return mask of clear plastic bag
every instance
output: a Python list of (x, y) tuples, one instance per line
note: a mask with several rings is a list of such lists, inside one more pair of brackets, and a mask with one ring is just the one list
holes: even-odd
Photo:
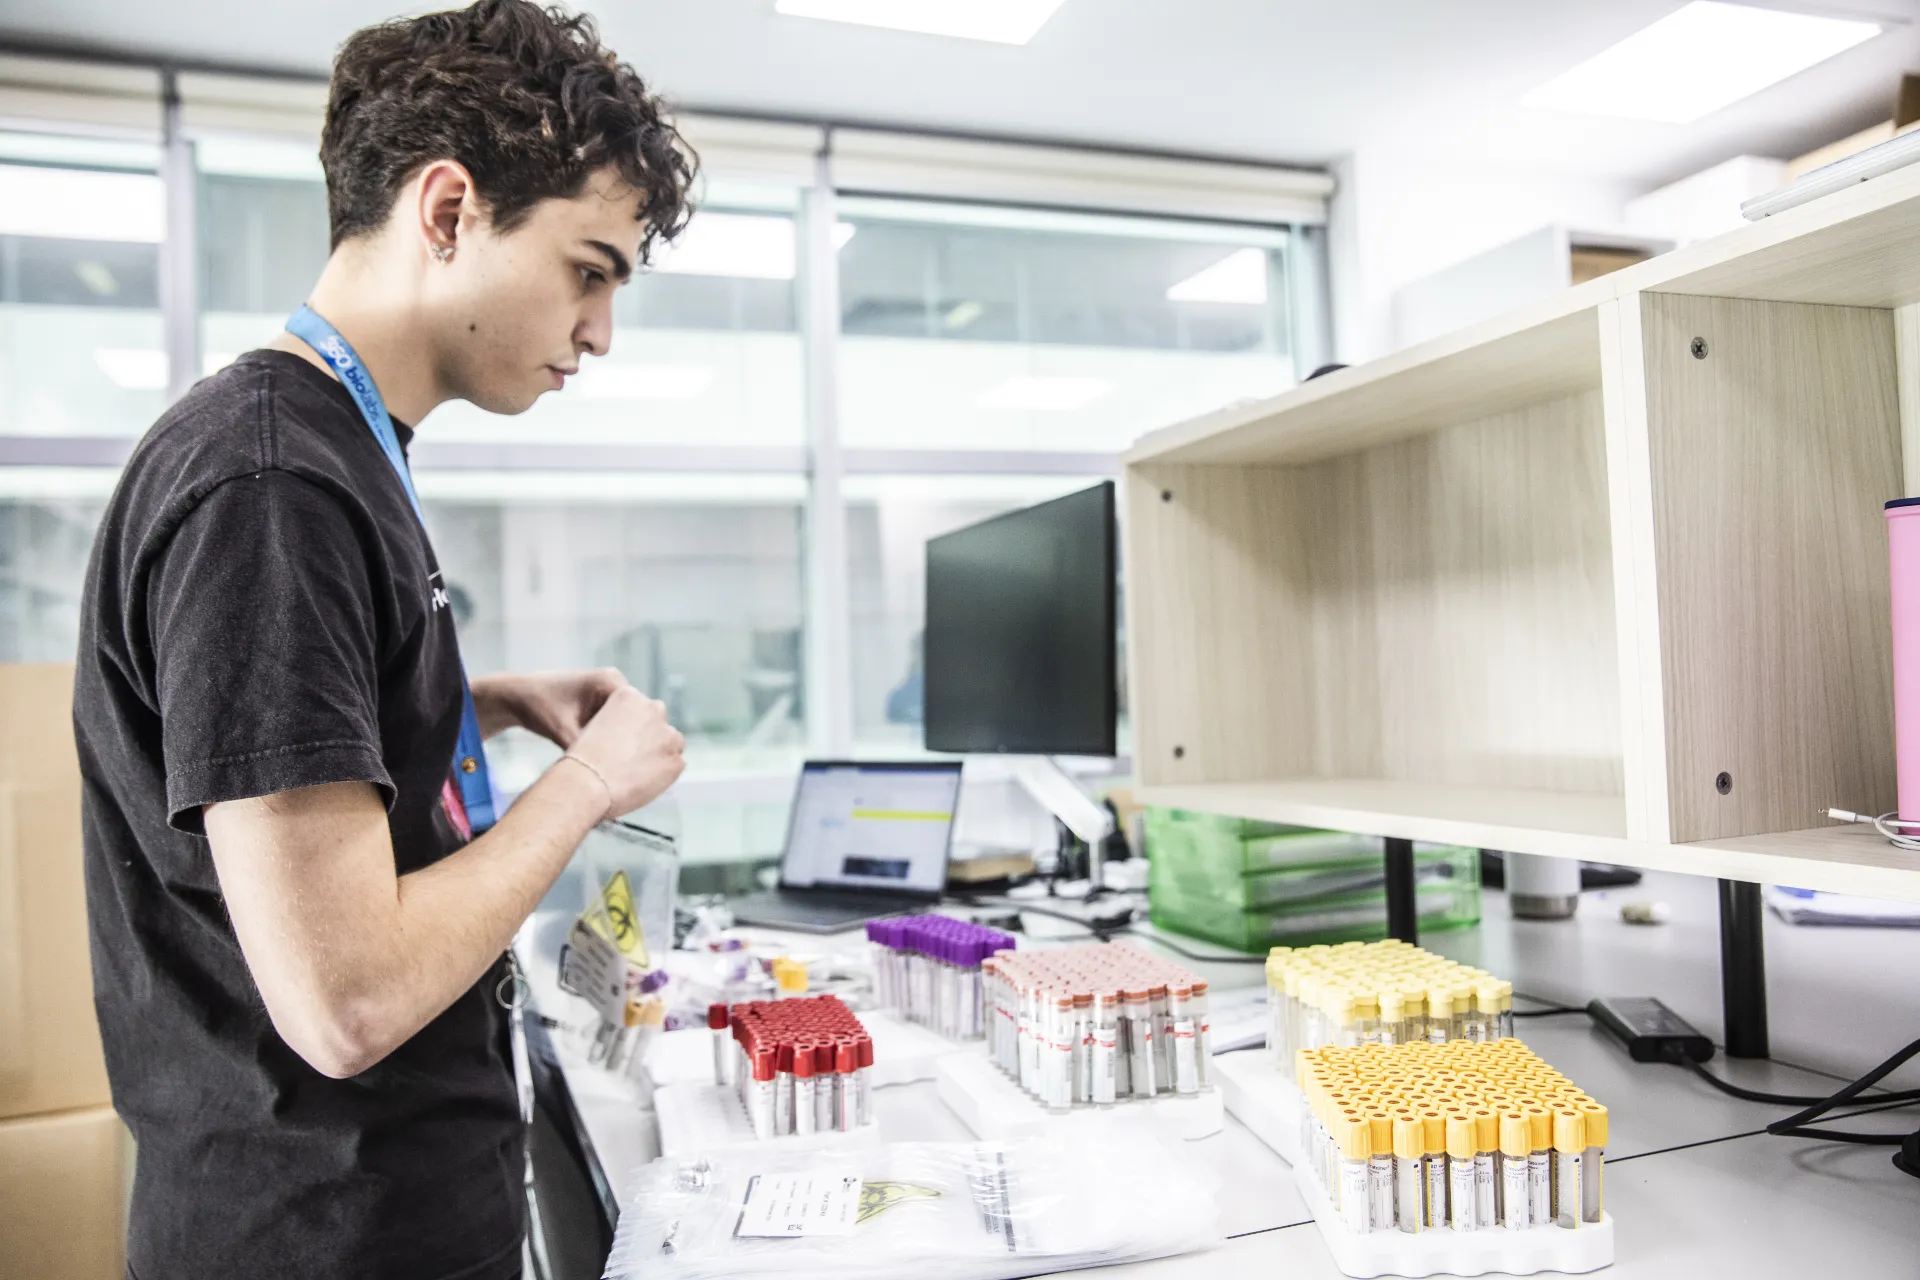
[[(913, 1276), (917, 1280), (994, 1280), (1150, 1259), (1208, 1248), (1220, 1242), (1216, 1180), (1192, 1155), (1161, 1141), (1149, 1126), (1118, 1125), (1000, 1142), (954, 1144), (898, 1143), (860, 1150), (829, 1151), (737, 1150), (707, 1156), (657, 1160), (638, 1172), (605, 1271), (606, 1280), (863, 1280)], [(810, 1189), (818, 1217), (792, 1223), (800, 1235), (753, 1235), (769, 1194), (787, 1195), (797, 1185)], [(855, 1179), (858, 1202), (836, 1220), (833, 1192)]]

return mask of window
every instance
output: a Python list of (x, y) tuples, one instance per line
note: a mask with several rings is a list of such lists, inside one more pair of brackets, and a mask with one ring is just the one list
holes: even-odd
[(0, 467), (0, 661), (69, 661), (75, 652), (80, 590), (91, 542), (115, 474), (112, 468), (72, 467), (59, 451), (73, 442), (138, 435), (163, 408), (166, 379), (158, 298), (158, 252), (165, 230), (156, 148), (147, 144), (41, 134), (0, 133), (0, 435), (11, 440), (8, 461), (46, 464)]
[[(1289, 332), (1288, 231), (870, 199), (846, 199), (839, 212), (853, 232), (841, 253), (843, 434), (850, 468), (860, 467), (865, 449), (892, 473), (851, 474), (847, 482), (854, 736), (865, 746), (897, 748), (920, 743), (919, 690), (925, 542), (943, 532), (1077, 490), (1117, 471), (1117, 456), (1140, 434), (1245, 398), (1274, 394), (1296, 381)], [(927, 458), (926, 471), (909, 472), (915, 452)], [(1129, 750), (1123, 696), (1122, 751)]]
[(848, 198), (841, 216), (854, 233), (841, 252), (843, 440), (847, 447), (1117, 452), (1143, 432), (1246, 398), (1274, 394), (1295, 381), (1287, 327), (1287, 232), (1179, 223)]
[[(805, 751), (915, 752), (921, 744), (918, 661), (927, 538), (1116, 476), (1119, 455), (1142, 432), (1291, 384), (1296, 346), (1317, 352), (1317, 249), (1290, 227), (1015, 208), (1128, 202), (1272, 223), (1320, 216), (1324, 178), (1249, 167), (1150, 161), (743, 121), (685, 118), (707, 172), (694, 223), (616, 298), (612, 353), (587, 361), (569, 389), (512, 418), (450, 403), (419, 425), (412, 458), (471, 673), (612, 664), (664, 702), (689, 739), (689, 772), (668, 803), (690, 861), (754, 863), (779, 851), (795, 766)], [(67, 659), (74, 650), (85, 561), (122, 457), (167, 404), (170, 350), (204, 375), (274, 336), (328, 260), (327, 203), (316, 152), (320, 86), (181, 75), (183, 149), (163, 149), (138, 109), (82, 125), (18, 123), (0, 131), (0, 661)], [(810, 264), (797, 229), (809, 185), (841, 170), (861, 194), (820, 195), (836, 212), (828, 264)], [(493, 749), (494, 775), (509, 792), (529, 784), (556, 751), (530, 734), (509, 733)], [(808, 280), (838, 278), (839, 331), (803, 335)], [(806, 611), (845, 593), (847, 652), (820, 653)], [(184, 242), (193, 246), (190, 288), (162, 288)], [(818, 495), (836, 491), (845, 514), (845, 548)], [(837, 543), (826, 560), (808, 555), (810, 527)], [(835, 420), (809, 421), (810, 401)]]

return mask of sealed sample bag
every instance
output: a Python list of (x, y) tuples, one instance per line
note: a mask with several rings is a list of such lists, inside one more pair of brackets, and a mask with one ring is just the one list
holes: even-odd
[(917, 1280), (1002, 1280), (1048, 1272), (1137, 1261), (1204, 1249), (1219, 1242), (1215, 1180), (1191, 1155), (1160, 1142), (1148, 1128), (1126, 1128), (983, 1143), (900, 1143), (846, 1152), (740, 1149), (710, 1156), (655, 1160), (638, 1174), (607, 1265), (606, 1280), (808, 1280), (913, 1277)]

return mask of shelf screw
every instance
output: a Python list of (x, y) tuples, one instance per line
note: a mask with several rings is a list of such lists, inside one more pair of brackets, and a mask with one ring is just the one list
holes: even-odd
[(1715, 780), (1715, 787), (1720, 795), (1729, 795), (1733, 787), (1731, 773), (1723, 771), (1718, 774)]
[(1173, 755), (1175, 759), (1183, 759), (1185, 752), (1184, 746), (1180, 745), (1176, 745), (1173, 749)]
[(1169, 504), (1173, 499), (1173, 493), (1169, 488), (1161, 491), (1161, 500)]
[(1708, 344), (1704, 338), (1696, 336), (1691, 340), (1690, 351), (1695, 359), (1705, 359), (1708, 353)]

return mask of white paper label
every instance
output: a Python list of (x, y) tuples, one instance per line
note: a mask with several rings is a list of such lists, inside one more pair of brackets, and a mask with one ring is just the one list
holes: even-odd
[(808, 1236), (847, 1236), (855, 1229), (861, 1198), (862, 1178), (851, 1175), (817, 1173), (808, 1174), (757, 1175), (750, 1182), (734, 1236), (744, 1238), (792, 1238)]
[(627, 1001), (628, 961), (617, 948), (582, 921), (575, 920), (561, 959), (559, 981), (562, 989), (585, 998), (605, 1021), (615, 1026), (623, 1026)]

